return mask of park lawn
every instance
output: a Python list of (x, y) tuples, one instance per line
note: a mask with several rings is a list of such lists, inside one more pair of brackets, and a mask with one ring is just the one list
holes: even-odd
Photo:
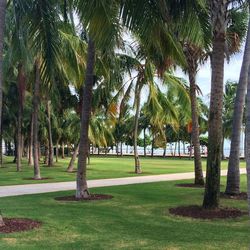
[[(33, 177), (33, 168), (27, 165), (27, 160), (23, 161), (22, 172), (16, 172), (16, 165), (12, 163), (14, 157), (4, 157), (4, 163), (2, 168), (0, 168), (0, 186), (20, 184), (39, 183), (56, 182), (71, 181), (75, 180), (75, 173), (67, 173), (66, 168), (71, 158), (59, 159), (59, 163), (55, 163), (55, 166), (50, 168), (41, 164), (41, 176), (50, 179), (39, 181), (30, 180), (29, 178)], [(91, 163), (88, 168), (88, 179), (93, 179), (116, 178), (137, 176), (133, 173), (134, 169), (134, 161), (133, 157), (101, 157), (93, 156), (91, 159)], [(189, 172), (193, 172), (193, 161), (188, 159), (170, 158), (157, 158), (159, 157), (151, 158), (152, 157), (145, 158), (141, 157), (141, 162), (143, 173), (142, 175), (150, 175), (165, 174)], [(227, 161), (222, 161), (222, 169), (227, 169)], [(203, 163), (203, 169), (205, 170), (206, 163), (204, 158)], [(244, 162), (241, 162), (241, 167), (244, 167)]]
[[(5, 250), (12, 249), (18, 250), (41, 249), (133, 249), (227, 249), (249, 249), (250, 236), (249, 219), (247, 215), (236, 219), (218, 220), (202, 220), (170, 216), (167, 210), (172, 207), (191, 204), (201, 204), (203, 189), (197, 189), (176, 187), (175, 183), (182, 183), (188, 181), (177, 181), (175, 182), (164, 182), (100, 188), (91, 189), (92, 192), (110, 194), (114, 196), (112, 200), (85, 202), (61, 202), (54, 200), (55, 197), (73, 194), (73, 192), (62, 192), (14, 197), (0, 198), (1, 210), (5, 217), (23, 217), (39, 220), (43, 222), (42, 228), (27, 232), (8, 234), (0, 234), (0, 248)], [(224, 200), (220, 202), (225, 206), (237, 207), (247, 211), (247, 201)], [(242, 190), (246, 190), (246, 174), (242, 178)], [(221, 184), (225, 185), (225, 180), (223, 176)]]

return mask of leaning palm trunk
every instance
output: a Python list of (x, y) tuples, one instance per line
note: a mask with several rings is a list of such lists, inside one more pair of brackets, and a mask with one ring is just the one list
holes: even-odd
[(39, 158), (39, 151), (38, 132), (39, 127), (38, 120), (39, 105), (40, 99), (39, 95), (40, 93), (40, 70), (38, 58), (35, 63), (35, 81), (33, 97), (33, 147), (34, 175), (34, 179), (41, 179), (40, 171)]
[(137, 86), (136, 84), (135, 101), (136, 111), (134, 121), (134, 150), (135, 168), (135, 173), (137, 174), (141, 174), (142, 172), (139, 158), (137, 146), (138, 133), (138, 129), (139, 117), (140, 111), (141, 93), (142, 85), (138, 80)]
[[(198, 113), (197, 100), (196, 93), (197, 89), (196, 84), (196, 76), (198, 68), (198, 62), (197, 64), (198, 59), (199, 49), (193, 48), (191, 46), (187, 46), (186, 50), (185, 52), (188, 64), (188, 71), (190, 86), (190, 97), (191, 103), (192, 125), (192, 143), (194, 147), (194, 154), (195, 176), (195, 184), (200, 185), (204, 185), (204, 182), (202, 168), (201, 156), (200, 147), (199, 130)], [(191, 144), (190, 151), (191, 153), (191, 150), (192, 146)]]
[[(2, 133), (2, 105), (3, 99), (2, 101), (3, 91), (2, 93), (3, 87), (3, 53), (4, 35), (5, 20), (6, 6), (6, 0), (0, 0), (0, 133)], [(2, 141), (1, 139), (1, 143), (2, 144)], [(2, 155), (2, 150), (1, 153)], [(1, 145), (1, 147), (3, 146)]]
[(232, 195), (236, 195), (240, 193), (240, 171), (239, 167), (240, 153), (240, 141), (241, 127), (243, 118), (245, 99), (245, 95), (247, 87), (248, 70), (250, 63), (250, 20), (249, 18), (248, 30), (243, 60), (240, 75), (239, 82), (237, 88), (236, 97), (234, 105), (234, 111), (232, 129), (231, 144), (229, 160), (228, 167), (227, 179), (227, 183), (225, 193)]
[(72, 172), (74, 168), (74, 164), (78, 154), (79, 150), (79, 144), (78, 142), (77, 146), (74, 151), (69, 164), (67, 170), (67, 172)]
[(212, 49), (213, 47), (211, 62), (212, 73), (211, 82), (211, 93), (210, 106), (208, 135), (208, 146), (207, 169), (206, 182), (204, 198), (203, 203), (203, 207), (207, 209), (214, 209), (218, 208), (219, 204), (220, 188), (220, 176), (221, 154), (222, 126), (223, 91), (224, 69), (225, 35), (227, 5), (227, 0), (210, 0), (210, 4), (211, 12), (213, 37), (212, 42)]
[(90, 194), (88, 189), (86, 177), (87, 159), (89, 148), (88, 132), (91, 114), (91, 107), (93, 91), (94, 77), (95, 53), (95, 47), (94, 43), (90, 37), (88, 44), (87, 61), (86, 75), (85, 84), (83, 88), (83, 100), (81, 120), (80, 142), (79, 151), (78, 162), (77, 179), (76, 183), (77, 185), (76, 194), (76, 198), (84, 198), (89, 197)]
[(246, 139), (246, 156), (245, 154), (246, 159), (247, 175), (247, 187), (248, 197), (249, 213), (250, 216), (250, 71), (249, 69), (248, 78), (247, 94), (246, 101), (247, 103), (246, 108), (247, 106), (246, 113), (246, 135), (245, 133)]
[(50, 101), (47, 101), (46, 105), (47, 113), (47, 120), (48, 124), (47, 122), (48, 128), (48, 142), (49, 140), (48, 151), (49, 154), (48, 159), (48, 166), (51, 167), (53, 166), (53, 161), (54, 151), (52, 137), (51, 119), (51, 112)]
[(25, 91), (25, 83), (26, 79), (25, 78), (24, 69), (22, 64), (19, 64), (18, 67), (18, 97), (19, 101), (18, 110), (18, 115), (17, 134), (17, 161), (16, 159), (17, 167), (17, 171), (20, 171), (21, 169), (22, 150), (22, 130), (23, 112), (24, 95)]

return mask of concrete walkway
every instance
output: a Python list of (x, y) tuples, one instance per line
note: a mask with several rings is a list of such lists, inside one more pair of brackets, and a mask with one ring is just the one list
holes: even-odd
[[(130, 177), (110, 179), (89, 180), (88, 183), (89, 188), (98, 187), (114, 186), (134, 184), (147, 183), (166, 181), (182, 180), (187, 179), (193, 179), (195, 174), (191, 172), (189, 173), (166, 174), (146, 176)], [(0, 197), (16, 196), (30, 194), (36, 194), (53, 192), (71, 190), (76, 190), (76, 181), (70, 182), (47, 183), (41, 184), (28, 184), (22, 185), (4, 186), (0, 186)], [(226, 176), (228, 170), (222, 170), (221, 173), (222, 176)], [(245, 174), (247, 169), (241, 169), (241, 174)], [(204, 174), (205, 177), (205, 171)]]

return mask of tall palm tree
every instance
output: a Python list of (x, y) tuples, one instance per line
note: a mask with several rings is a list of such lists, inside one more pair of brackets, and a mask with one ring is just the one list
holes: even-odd
[[(0, 0), (0, 131), (3, 131), (2, 130), (2, 101), (3, 95), (2, 91), (3, 89), (3, 54), (4, 36), (5, 21), (6, 5), (6, 0)], [(0, 150), (1, 156), (2, 154), (2, 150)], [(1, 140), (0, 144), (3, 144), (2, 143), (2, 139)], [(1, 145), (0, 145), (1, 147), (2, 149), (2, 145)], [(2, 164), (1, 162), (0, 164)], [(2, 134), (1, 132), (0, 133)]]
[(228, 164), (227, 183), (225, 193), (232, 195), (236, 195), (240, 193), (240, 172), (239, 168), (240, 152), (240, 140), (241, 128), (243, 117), (244, 108), (245, 100), (245, 94), (247, 89), (248, 77), (248, 71), (250, 63), (250, 19), (249, 19), (247, 35), (244, 53), (241, 69), (234, 106), (233, 120), (230, 152), (229, 160)]
[(250, 213), (250, 79), (250, 70), (248, 70), (248, 83), (247, 88), (246, 105), (246, 135), (245, 133), (246, 139), (246, 159), (247, 177), (247, 187), (248, 199), (249, 215)]
[(88, 33), (88, 45), (86, 67), (86, 73), (82, 96), (83, 100), (81, 114), (80, 146), (79, 149), (78, 164), (77, 179), (76, 198), (85, 198), (90, 196), (87, 184), (86, 175), (87, 158), (89, 149), (88, 133), (91, 114), (91, 110), (92, 94), (94, 82), (94, 76), (96, 53), (96, 49), (101, 49), (104, 51), (109, 52), (113, 50), (117, 43), (117, 38), (119, 35), (119, 20), (118, 16), (120, 4), (117, 1), (111, 0), (101, 4), (96, 0), (93, 1), (77, 1), (77, 9), (81, 21)]
[(34, 173), (34, 179), (41, 179), (40, 169), (39, 158), (39, 152), (38, 133), (39, 126), (38, 115), (39, 111), (40, 93), (40, 86), (41, 82), (40, 77), (40, 63), (39, 59), (36, 59), (35, 64), (35, 80), (33, 96), (33, 153)]
[(212, 47), (211, 68), (212, 72), (211, 83), (211, 94), (209, 118), (209, 123), (208, 134), (209, 132), (208, 145), (207, 170), (205, 192), (204, 194), (203, 207), (207, 209), (215, 209), (219, 207), (220, 184), (220, 176), (221, 154), (222, 126), (223, 93), (224, 67), (224, 59), (226, 40), (227, 8), (227, 0), (210, 0), (209, 4), (211, 16), (212, 28)]
[(89, 194), (86, 178), (86, 164), (87, 164), (86, 160), (88, 155), (89, 147), (88, 132), (91, 113), (92, 93), (94, 82), (94, 77), (95, 55), (95, 43), (90, 37), (88, 43), (87, 61), (86, 76), (85, 83), (83, 89), (83, 93), (82, 97), (83, 97), (82, 109), (81, 120), (81, 124), (79, 148), (78, 164), (77, 181), (76, 198), (85, 198), (89, 197), (90, 193)]
[(198, 69), (198, 63), (203, 54), (202, 49), (193, 45), (193, 46), (189, 44), (186, 44), (184, 51), (185, 55), (186, 55), (187, 63), (188, 67), (187, 68), (189, 78), (190, 86), (190, 98), (191, 102), (192, 122), (192, 129), (191, 133), (192, 139), (192, 143), (194, 146), (194, 153), (195, 175), (195, 184), (200, 185), (204, 185), (204, 181), (202, 169), (202, 165), (200, 147), (200, 141), (199, 137), (200, 133), (199, 131), (198, 110), (197, 98), (196, 93), (198, 90), (196, 82), (196, 76)]

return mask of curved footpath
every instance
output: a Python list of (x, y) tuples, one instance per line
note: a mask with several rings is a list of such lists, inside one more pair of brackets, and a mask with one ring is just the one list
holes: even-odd
[[(187, 179), (193, 179), (195, 174), (191, 172), (189, 173), (167, 174), (145, 176), (141, 176), (109, 179), (89, 180), (88, 183), (89, 188), (98, 187), (114, 186), (134, 184), (147, 183), (166, 181), (182, 180)], [(53, 192), (61, 191), (74, 190), (76, 189), (76, 184), (75, 180), (70, 182), (47, 183), (41, 184), (28, 184), (22, 185), (4, 186), (0, 186), (0, 197), (17, 196), (31, 194), (37, 194)], [(221, 170), (221, 176), (227, 176), (227, 170)], [(240, 169), (241, 174), (246, 174), (246, 169)], [(205, 171), (204, 174), (205, 177)]]

